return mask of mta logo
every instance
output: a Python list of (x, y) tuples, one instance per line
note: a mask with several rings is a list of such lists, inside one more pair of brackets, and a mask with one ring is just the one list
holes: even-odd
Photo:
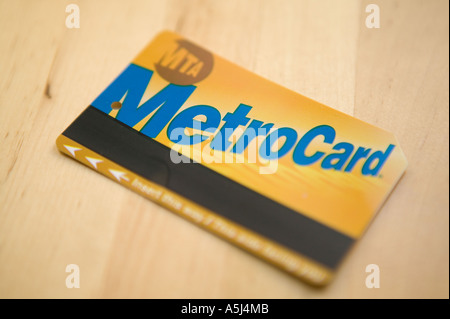
[(179, 85), (190, 85), (198, 82), (206, 78), (210, 73), (213, 67), (213, 57), (211, 53), (186, 40), (179, 40), (168, 46), (166, 51), (161, 58), (158, 63), (155, 64), (155, 68), (159, 75), (166, 80), (171, 83)]

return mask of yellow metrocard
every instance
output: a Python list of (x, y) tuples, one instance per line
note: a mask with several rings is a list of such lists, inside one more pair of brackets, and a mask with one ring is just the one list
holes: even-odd
[(364, 231), (405, 170), (407, 162), (397, 141), (391, 133), (361, 121), (280, 86), (231, 63), (172, 32), (161, 32), (56, 140), (59, 150), (97, 171), (252, 253), (313, 284), (322, 285), (327, 283), (347, 252)]

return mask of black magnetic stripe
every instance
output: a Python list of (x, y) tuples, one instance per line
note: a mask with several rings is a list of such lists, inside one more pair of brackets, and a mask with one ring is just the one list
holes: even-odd
[(117, 120), (107, 115), (94, 107), (90, 106), (64, 131), (63, 135), (90, 149), (137, 174), (163, 186), (196, 203), (263, 236), (306, 256), (330, 268), (334, 269), (353, 243), (353, 239), (333, 229), (313, 220), (238, 183), (198, 163), (184, 163), (174, 164), (170, 158), (170, 149), (158, 142), (129, 127)]

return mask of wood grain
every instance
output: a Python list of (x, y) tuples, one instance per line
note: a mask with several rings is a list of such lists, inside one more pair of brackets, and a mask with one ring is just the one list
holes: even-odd
[[(449, 81), (448, 2), (444, 0), (418, 1), (124, 1), (5, 1), (0, 2), (0, 298), (28, 297), (78, 297), (284, 298), (449, 298)], [(64, 129), (106, 86), (156, 33), (165, 29), (176, 31), (229, 60), (291, 89), (373, 124), (395, 132), (409, 162), (408, 170), (366, 233), (344, 261), (333, 283), (325, 289), (314, 289), (103, 177), (60, 154), (55, 148), (55, 139)], [(372, 263), (379, 264), (381, 272), (381, 288), (368, 290), (365, 285), (365, 266)], [(365, 28), (366, 6), (369, 2), (379, 4), (381, 12), (381, 29)], [(78, 30), (65, 28), (66, 6), (71, 2), (80, 6), (81, 26)], [(81, 289), (67, 289), (65, 266), (72, 263), (80, 265)]]

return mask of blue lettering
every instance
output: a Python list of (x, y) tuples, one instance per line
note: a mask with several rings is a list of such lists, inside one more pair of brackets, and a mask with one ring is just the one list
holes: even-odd
[(108, 113), (112, 110), (111, 103), (122, 99), (125, 94), (127, 94), (118, 113), (116, 119), (131, 127), (138, 123), (149, 114), (156, 111), (149, 121), (145, 124), (141, 130), (142, 133), (150, 137), (155, 138), (167, 124), (172, 117), (177, 113), (180, 108), (196, 88), (195, 86), (181, 86), (170, 84), (156, 94), (140, 106), (138, 106), (153, 73), (154, 72), (130, 63), (128, 68), (91, 104), (106, 113)]
[[(377, 176), (387, 159), (395, 147), (394, 145), (390, 144), (386, 150), (385, 152), (379, 151), (374, 152), (367, 160), (364, 164), (362, 170), (362, 174), (364, 175), (368, 175)], [(374, 160), (378, 160), (378, 162), (376, 166), (372, 168), (370, 168), (370, 167)]]
[[(354, 153), (355, 146), (347, 142), (340, 142), (333, 146), (331, 150), (343, 152), (331, 152), (315, 151), (311, 156), (312, 150), (307, 154), (308, 147), (315, 148), (311, 145), (317, 137), (322, 136), (324, 144), (333, 144), (336, 137), (336, 132), (334, 128), (328, 125), (316, 126), (303, 135), (295, 147), (298, 137), (297, 131), (289, 127), (283, 127), (269, 133), (275, 124), (271, 123), (265, 124), (261, 121), (247, 117), (248, 113), (252, 110), (252, 106), (241, 103), (233, 113), (227, 113), (222, 119), (219, 110), (209, 105), (195, 105), (177, 113), (197, 87), (192, 85), (184, 86), (169, 84), (146, 101), (141, 101), (154, 72), (131, 63), (100, 95), (91, 105), (107, 114), (111, 112), (113, 102), (122, 101), (122, 105), (115, 118), (128, 126), (133, 127), (152, 114), (148, 121), (144, 123), (141, 132), (151, 138), (156, 138), (167, 125), (167, 137), (174, 143), (185, 145), (194, 145), (207, 140), (219, 127), (223, 119), (224, 122), (219, 131), (212, 139), (210, 145), (211, 149), (219, 151), (226, 151), (231, 145), (230, 138), (239, 126), (245, 126), (250, 122), (248, 126), (230, 151), (237, 154), (242, 154), (257, 136), (266, 136), (258, 151), (262, 158), (270, 160), (282, 158), (294, 147), (292, 158), (295, 163), (302, 166), (314, 164), (323, 158), (321, 165), (323, 169), (331, 169), (339, 171), (351, 172), (360, 160), (366, 159), (362, 165), (361, 173), (366, 176), (377, 176), (396, 146), (391, 144), (383, 151), (379, 150), (372, 153), (370, 148), (359, 147)], [(285, 139), (281, 146), (272, 151), (274, 144), (284, 137)], [(186, 134), (185, 129), (193, 129), (193, 134)], [(198, 116), (203, 116), (206, 120), (199, 120)]]
[[(343, 142), (336, 144), (333, 148), (333, 150), (344, 150), (344, 152), (340, 153), (333, 153), (325, 157), (323, 161), (322, 162), (321, 167), (324, 169), (334, 169), (340, 171), (343, 167), (345, 163), (349, 158), (354, 150), (354, 146), (352, 144), (344, 142)], [(332, 162), (337, 161), (334, 163)]]
[(310, 156), (306, 156), (305, 153), (306, 149), (312, 141), (315, 138), (321, 134), (324, 138), (324, 143), (332, 144), (335, 138), (336, 134), (335, 130), (330, 126), (326, 125), (322, 125), (314, 128), (307, 132), (301, 139), (294, 150), (293, 157), (294, 162), (300, 165), (310, 165), (314, 163), (320, 159), (325, 153), (317, 151), (317, 152)]
[(243, 126), (247, 125), (247, 124), (250, 119), (245, 116), (251, 111), (252, 107), (241, 103), (233, 113), (227, 113), (223, 119), (224, 123), (219, 132), (213, 139), (210, 144), (211, 149), (222, 151), (226, 151), (232, 143), (229, 140), (235, 129), (241, 125)]
[[(202, 134), (195, 134), (191, 136), (187, 136), (184, 132), (184, 128), (192, 128), (200, 130), (203, 132), (207, 132), (214, 133), (220, 124), (221, 120), (221, 115), (219, 111), (212, 106), (204, 105), (197, 105), (186, 109), (179, 113), (170, 123), (167, 130), (167, 135), (172, 142), (182, 145), (192, 145), (203, 142), (205, 140), (209, 137)], [(206, 118), (205, 122), (193, 119), (200, 115), (204, 115)]]
[[(259, 152), (260, 156), (266, 159), (271, 160), (280, 158), (287, 154), (294, 145), (297, 140), (298, 134), (294, 129), (288, 127), (284, 127), (276, 130), (269, 134), (266, 138), (261, 145)], [(278, 150), (273, 152), (272, 149), (273, 144), (277, 141), (284, 136), (286, 139), (284, 143)]]

